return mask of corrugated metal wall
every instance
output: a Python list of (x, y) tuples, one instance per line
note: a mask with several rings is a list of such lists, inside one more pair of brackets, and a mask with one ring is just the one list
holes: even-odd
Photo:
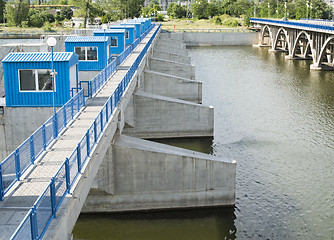
[[(7, 107), (20, 107), (24, 106), (35, 107), (48, 107), (53, 106), (53, 95), (52, 91), (48, 92), (41, 91), (21, 92), (19, 90), (19, 78), (18, 69), (51, 69), (51, 62), (4, 62), (3, 64), (5, 84), (6, 104)], [(57, 73), (55, 80), (55, 105), (60, 107), (70, 99), (70, 88), (69, 71), (70, 65), (68, 61), (66, 62), (54, 62), (54, 68)]]
[(78, 67), (79, 71), (97, 71), (101, 70), (106, 66), (107, 58), (107, 54), (106, 50), (108, 44), (103, 42), (65, 42), (65, 51), (68, 52), (74, 52), (74, 48), (77, 47), (97, 47), (98, 49), (98, 61), (79, 61)]
[(117, 36), (118, 40), (118, 46), (116, 47), (110, 47), (110, 54), (118, 54), (122, 53), (125, 49), (125, 32), (123, 33), (108, 33), (106, 30), (105, 34), (102, 30), (101, 32), (94, 32), (94, 36), (109, 36), (107, 37)]

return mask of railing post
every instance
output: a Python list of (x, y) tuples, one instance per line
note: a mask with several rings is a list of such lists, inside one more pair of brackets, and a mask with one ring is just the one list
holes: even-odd
[(101, 133), (103, 130), (103, 109), (100, 113), (100, 117), (101, 127)]
[(20, 180), (21, 173), (20, 168), (20, 160), (19, 153), (19, 149), (16, 149), (15, 154), (15, 161), (16, 177), (19, 182)]
[(69, 194), (70, 190), (70, 184), (71, 186), (70, 179), (70, 171), (69, 164), (69, 160), (70, 159), (66, 158), (65, 164), (65, 168), (66, 184), (67, 191)]
[(81, 94), (82, 100), (82, 106), (85, 106), (85, 100), (84, 93), (82, 90)]
[(87, 156), (91, 155), (90, 154), (90, 148), (89, 144), (90, 146), (89, 135), (89, 129), (86, 133), (86, 138), (87, 152)]
[(30, 217), (31, 229), (31, 237), (33, 240), (38, 239), (37, 222), (36, 213), (36, 209), (34, 205), (31, 210), (32, 210), (31, 213)]
[(77, 160), (78, 168), (78, 172), (81, 173), (81, 150), (80, 145), (79, 143), (76, 150), (77, 152)]
[(55, 183), (55, 179), (56, 178), (52, 177), (50, 185), (50, 190), (51, 202), (51, 206), (52, 214), (55, 219), (56, 216), (56, 194)]
[(0, 201), (3, 201), (4, 191), (3, 181), (2, 172), (2, 166), (0, 163)]
[(109, 120), (109, 114), (108, 107), (109, 103), (107, 100), (106, 105), (106, 124)]
[(64, 118), (63, 116), (64, 122), (63, 120), (64, 124), (64, 127), (66, 127), (67, 118), (66, 120), (67, 116), (66, 118), (66, 105), (64, 105), (63, 110), (63, 114)]
[(46, 137), (45, 124), (43, 124), (42, 127), (42, 132), (43, 146), (43, 150), (46, 150)]
[(53, 117), (53, 137), (55, 140), (58, 136), (58, 132), (57, 119), (57, 113), (55, 113)]
[(97, 128), (96, 119), (94, 122), (94, 141), (96, 144), (97, 140)]
[(30, 137), (30, 155), (31, 163), (33, 164), (35, 160), (34, 145), (33, 135), (31, 136)]
[(71, 99), (71, 119), (75, 118), (74, 117), (74, 111), (73, 107), (74, 103), (73, 104), (73, 99)]

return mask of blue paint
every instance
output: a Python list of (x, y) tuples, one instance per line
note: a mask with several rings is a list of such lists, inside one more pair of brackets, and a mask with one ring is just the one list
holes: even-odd
[(109, 29), (105, 30), (95, 30), (93, 34), (95, 35), (93, 36), (105, 36), (110, 37), (112, 43), (112, 38), (117, 38), (117, 46), (110, 46), (110, 54), (112, 55), (116, 55), (122, 53), (125, 49), (125, 29)]
[[(128, 25), (113, 25), (109, 28), (112, 29), (125, 29), (126, 33), (125, 34), (126, 38), (125, 36), (125, 43), (126, 45), (130, 45), (134, 42), (135, 36), (135, 25), (131, 25), (127, 24)], [(128, 39), (127, 37), (128, 35)]]
[(107, 60), (109, 56), (107, 54), (107, 49), (111, 42), (109, 37), (100, 36), (97, 36), (93, 37), (68, 37), (65, 41), (65, 51), (68, 52), (75, 52), (75, 48), (78, 47), (96, 47), (98, 51), (97, 54), (97, 61), (91, 61), (79, 60), (78, 69), (80, 71), (100, 71), (105, 68), (107, 64)]
[[(52, 91), (20, 91), (19, 86), (19, 70), (33, 70), (37, 69), (44, 70), (42, 69), (51, 70), (51, 53), (45, 52), (39, 52), (35, 53), (9, 53), (2, 61), (3, 66), (6, 102), (7, 107), (53, 107), (53, 95)], [(57, 52), (53, 54), (54, 58), (54, 68), (57, 73), (55, 80), (55, 104), (58, 108), (63, 105), (71, 98), (70, 91), (71, 86), (70, 81), (76, 82), (76, 80), (70, 80), (70, 68), (78, 64), (78, 58), (77, 54), (66, 52), (59, 53)]]

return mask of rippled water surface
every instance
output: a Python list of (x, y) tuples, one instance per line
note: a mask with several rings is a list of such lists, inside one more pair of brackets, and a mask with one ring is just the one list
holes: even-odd
[[(146, 213), (107, 215), (84, 215), (80, 217), (74, 231), (74, 237), (80, 239), (233, 239), (334, 239), (334, 72), (318, 72), (309, 70), (310, 62), (285, 60), (284, 54), (270, 52), (266, 49), (247, 47), (207, 47), (188, 49), (193, 61), (196, 66), (196, 79), (203, 82), (203, 104), (215, 106), (215, 131), (213, 140), (197, 140), (193, 145), (191, 140), (178, 142), (172, 144), (193, 148), (219, 156), (237, 159), (237, 188), (235, 208), (157, 213)], [(99, 235), (106, 232), (110, 234)]]

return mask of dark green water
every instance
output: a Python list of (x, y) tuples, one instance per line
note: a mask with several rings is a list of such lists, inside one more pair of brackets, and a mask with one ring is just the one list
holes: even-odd
[(163, 212), (102, 215), (81, 215), (73, 232), (76, 239), (254, 239), (334, 239), (334, 72), (317, 72), (308, 70), (310, 62), (285, 60), (284, 54), (269, 52), (265, 49), (246, 47), (208, 47), (189, 49), (192, 59), (192, 63), (196, 65), (196, 78), (203, 82), (203, 104), (215, 106), (215, 128), (214, 139), (201, 139), (182, 141), (174, 141), (170, 144), (196, 149), (219, 156), (234, 158), (237, 162), (237, 188), (235, 208)]

